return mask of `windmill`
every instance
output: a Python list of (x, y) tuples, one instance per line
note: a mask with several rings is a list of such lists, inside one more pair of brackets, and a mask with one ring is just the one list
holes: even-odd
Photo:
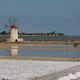
[(6, 26), (9, 27), (10, 33), (10, 39), (8, 41), (12, 42), (23, 41), (23, 39), (19, 39), (18, 36), (18, 29), (16, 23), (16, 18), (11, 17), (7, 20), (9, 21), (9, 25)]

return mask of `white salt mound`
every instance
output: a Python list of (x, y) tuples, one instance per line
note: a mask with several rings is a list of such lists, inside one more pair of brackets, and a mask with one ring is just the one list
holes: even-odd
[(79, 78), (80, 78), (80, 72), (76, 72), (74, 75)]
[[(68, 68), (80, 65), (80, 62), (70, 62), (56, 61), (37, 61), (23, 60), (24, 61), (20, 60), (0, 60), (0, 80), (2, 80), (4, 78), (10, 80), (30, 80), (36, 77), (39, 77), (47, 75), (57, 71), (60, 71), (64, 69), (68, 69)], [(68, 78), (66, 79), (66, 77), (64, 80), (70, 80)]]
[(70, 73), (69, 73), (67, 77), (70, 79), (78, 79), (74, 74)]
[(57, 80), (71, 80), (66, 76), (62, 76), (64, 77), (61, 77)]

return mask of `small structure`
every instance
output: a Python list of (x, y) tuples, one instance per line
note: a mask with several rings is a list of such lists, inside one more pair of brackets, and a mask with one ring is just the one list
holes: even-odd
[(73, 47), (78, 47), (76, 46), (80, 45), (80, 41), (74, 41), (73, 45), (75, 46)]

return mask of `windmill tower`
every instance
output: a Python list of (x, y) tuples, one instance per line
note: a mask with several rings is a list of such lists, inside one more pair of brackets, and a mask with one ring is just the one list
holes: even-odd
[(10, 39), (7, 40), (10, 42), (22, 42), (24, 40), (20, 38), (18, 38), (18, 29), (15, 22), (16, 22), (16, 19), (11, 17), (10, 19), (9, 17), (9, 25), (11, 26), (7, 26), (10, 28)]
[(16, 26), (16, 24), (12, 24), (10, 28), (10, 40), (11, 42), (15, 42), (18, 41), (18, 30)]
[(16, 19), (11, 17), (12, 18), (9, 18), (10, 27), (9, 25), (10, 29), (10, 42), (13, 42), (18, 41), (18, 31), (15, 23), (16, 21)]

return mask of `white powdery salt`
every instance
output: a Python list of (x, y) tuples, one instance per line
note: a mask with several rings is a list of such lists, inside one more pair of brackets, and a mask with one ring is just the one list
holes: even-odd
[(71, 80), (66, 76), (62, 76), (64, 77), (61, 77), (57, 80)]
[(39, 77), (50, 74), (54, 72), (64, 70), (62, 69), (67, 69), (74, 66), (80, 65), (80, 62), (70, 62), (56, 61), (32, 61), (28, 60), (30, 61), (26, 60), (23, 61), (19, 60), (0, 60), (0, 79), (5, 78), (5, 79), (8, 78), (6, 79), (17, 80), (27, 80), (37, 77)]
[(78, 79), (74, 74), (70, 73), (69, 73), (67, 77), (70, 79)]
[(74, 75), (79, 78), (80, 78), (80, 72), (76, 72)]

